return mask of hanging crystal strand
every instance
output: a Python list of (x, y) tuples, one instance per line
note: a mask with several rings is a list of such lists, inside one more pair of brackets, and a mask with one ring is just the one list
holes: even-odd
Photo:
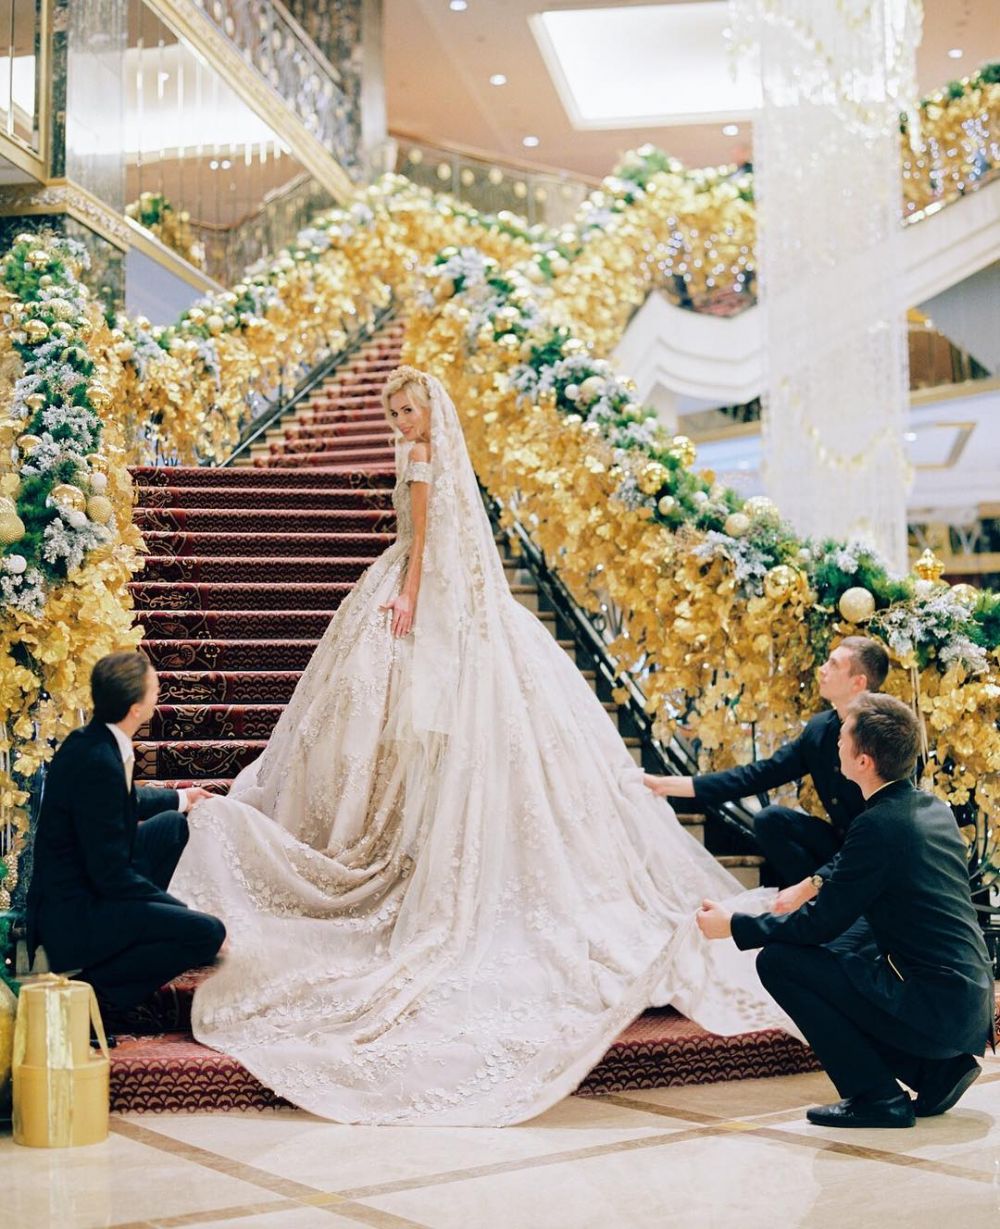
[(868, 542), (900, 571), (906, 564), (905, 496), (911, 477), (902, 442), (908, 410), (908, 379), (902, 270), (899, 255), (901, 227), (899, 112), (912, 112), (916, 94), (914, 61), (922, 17), (916, 0), (730, 0), (736, 49), (757, 59), (763, 97), (753, 133), (760, 289), (768, 369), (762, 426), (766, 488), (800, 533)]

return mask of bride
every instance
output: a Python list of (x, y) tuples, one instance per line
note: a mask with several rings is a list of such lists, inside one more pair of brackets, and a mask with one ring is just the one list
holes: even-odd
[[(335, 615), (261, 757), (239, 774), (228, 797), (199, 802), (190, 815), (190, 839), (171, 887), (196, 907), (223, 917), (231, 942), (220, 968), (194, 994), (193, 1031), (199, 1041), (236, 1057), (261, 1081), (302, 1108), (342, 1122), (501, 1125), (529, 1119), (574, 1090), (626, 1024), (649, 1006), (669, 1004), (713, 1031), (731, 1033), (789, 1024), (757, 981), (751, 954), (701, 939), (692, 918), (703, 897), (731, 898), (740, 886), (678, 823), (667, 803), (650, 793), (609, 717), (572, 662), (538, 620), (514, 600), (507, 585), (453, 404), (438, 380), (405, 366), (389, 376), (382, 402), (397, 434), (397, 540), (369, 569)], [(739, 907), (759, 912), (763, 894), (753, 893)]]

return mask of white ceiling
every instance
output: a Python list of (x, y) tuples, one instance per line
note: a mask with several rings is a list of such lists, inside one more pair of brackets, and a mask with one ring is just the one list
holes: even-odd
[[(721, 31), (718, 1), (637, 0), (629, 4), (584, 0), (468, 0), (465, 11), (451, 11), (448, 0), (384, 0), (388, 121), (395, 132), (483, 151), (490, 156), (597, 177), (607, 174), (623, 152), (648, 141), (661, 146), (692, 167), (739, 161), (751, 155), (750, 129), (738, 96), (722, 105), (717, 92), (727, 88), (728, 55)], [(917, 56), (920, 89), (926, 93), (1000, 55), (1000, 31), (995, 0), (925, 0), (924, 40)], [(553, 28), (572, 9), (591, 30), (554, 79), (530, 21), (545, 11)], [(663, 34), (663, 9), (706, 10), (707, 15), (682, 38)], [(684, 117), (670, 80), (683, 71), (691, 104), (704, 108), (706, 93), (697, 82), (716, 82), (713, 108)], [(617, 128), (583, 128), (589, 107), (618, 106)], [(609, 102), (606, 95), (616, 84), (628, 90), (627, 101)], [(488, 79), (499, 72), (508, 77), (506, 86), (492, 87)], [(522, 146), (526, 134), (540, 138), (536, 148)], [(728, 120), (739, 128), (733, 136), (721, 132)], [(963, 50), (962, 59), (949, 58), (949, 49)], [(721, 33), (713, 40), (707, 33), (713, 27)], [(708, 113), (712, 122), (697, 122)]]

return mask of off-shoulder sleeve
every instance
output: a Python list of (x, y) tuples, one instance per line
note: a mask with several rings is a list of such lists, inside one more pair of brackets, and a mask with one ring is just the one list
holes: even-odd
[(410, 461), (405, 476), (406, 482), (419, 482), (431, 484), (432, 479), (432, 466), (430, 462)]

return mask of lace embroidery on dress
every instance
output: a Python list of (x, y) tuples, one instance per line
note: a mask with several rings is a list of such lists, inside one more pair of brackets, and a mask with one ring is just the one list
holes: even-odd
[[(731, 901), (747, 912), (763, 909), (771, 893), (748, 893), (680, 826), (668, 804), (648, 793), (619, 733), (578, 670), (541, 623), (511, 596), (453, 406), (438, 381), (430, 380), (432, 460), (413, 464), (404, 445), (397, 454), (397, 540), (364, 574), (330, 623), (260, 759), (241, 771), (228, 797), (198, 802), (189, 815), (190, 838), (171, 887), (182, 898), (225, 919), (231, 949), (194, 998), (192, 1028), (199, 1041), (234, 1056), (269, 1087), (314, 1113), (344, 1122), (500, 1125), (528, 1119), (574, 1090), (626, 1024), (648, 1006), (670, 1004), (716, 1033), (791, 1026), (755, 977), (754, 954), (702, 939), (692, 919), (702, 897)], [(384, 605), (400, 592), (413, 543), (410, 482), (429, 480), (427, 534), (413, 635), (394, 639)]]

